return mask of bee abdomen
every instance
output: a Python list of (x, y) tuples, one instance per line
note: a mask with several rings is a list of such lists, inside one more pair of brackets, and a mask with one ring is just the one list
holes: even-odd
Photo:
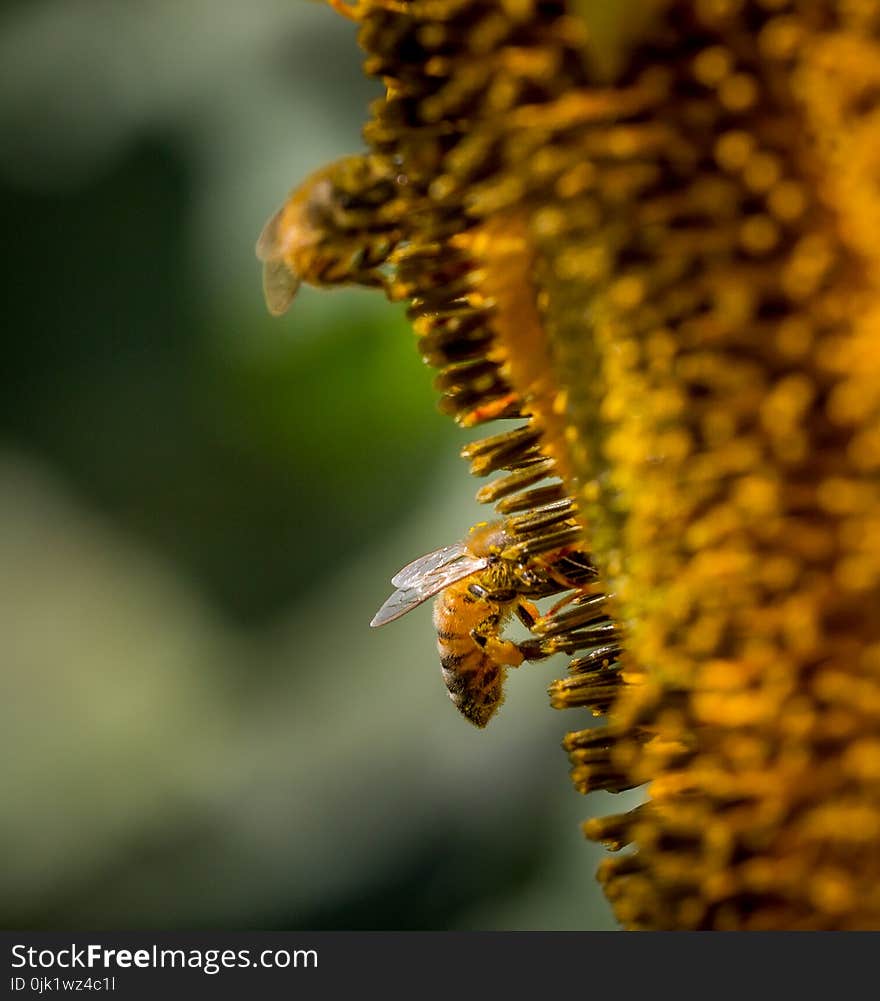
[(440, 660), (444, 675), (451, 674), (461, 675), (474, 674), (481, 671), (485, 658), (481, 651), (474, 647), (472, 649), (462, 652), (458, 652), (445, 648), (440, 649)]
[(444, 672), (451, 672), (460, 669), (462, 662), (466, 659), (466, 654), (459, 654), (447, 651), (441, 650), (440, 662)]

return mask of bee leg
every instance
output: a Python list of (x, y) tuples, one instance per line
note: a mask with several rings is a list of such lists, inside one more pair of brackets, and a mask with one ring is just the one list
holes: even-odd
[(538, 557), (534, 562), (539, 572), (544, 574), (548, 580), (560, 586), (566, 590), (579, 587), (578, 583), (565, 576), (553, 563), (542, 557)]
[(536, 620), (540, 617), (540, 613), (538, 609), (533, 603), (523, 599), (519, 599), (516, 604), (514, 611), (521, 622), (529, 629), (533, 626)]
[(531, 662), (545, 659), (553, 654), (555, 650), (547, 649), (543, 640), (530, 640), (519, 644), (493, 636), (487, 636), (474, 629), (470, 634), (475, 643), (484, 651), (498, 664), (509, 667), (517, 667), (525, 661)]
[(510, 667), (518, 667), (526, 658), (517, 644), (511, 641), (501, 639), (496, 636), (486, 636), (476, 629), (471, 631), (471, 636), (475, 642), (493, 661), (499, 665)]
[(534, 662), (545, 659), (553, 655), (556, 651), (552, 649), (547, 649), (547, 645), (541, 640), (530, 640), (518, 645), (519, 651), (524, 661)]

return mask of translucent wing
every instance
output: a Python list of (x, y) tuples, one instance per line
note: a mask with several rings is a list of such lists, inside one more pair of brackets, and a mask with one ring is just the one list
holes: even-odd
[(255, 246), (255, 252), (257, 259), (263, 262), (279, 259), (279, 235), (278, 230), (283, 212), (283, 208), (275, 212), (266, 222), (259, 236)]
[(398, 589), (386, 600), (369, 625), (376, 627), (383, 625), (400, 617), (449, 586), (486, 567), (489, 562), (488, 557), (475, 557), (461, 542), (438, 550), (416, 560), (402, 569), (392, 580)]
[(420, 557), (408, 564), (392, 577), (391, 583), (399, 588), (411, 587), (446, 567), (451, 567), (461, 558), (472, 562), (476, 559), (461, 541), (449, 546), (443, 547), (428, 554)]
[(263, 289), (265, 301), (269, 312), (272, 316), (280, 316), (287, 312), (300, 285), (300, 279), (284, 261), (280, 253), (278, 228), (281, 220), (283, 209), (275, 213), (266, 223), (258, 239), (255, 250), (257, 258), (263, 262)]
[(301, 282), (294, 272), (282, 261), (265, 261), (263, 268), (263, 289), (266, 305), (270, 314), (276, 317), (284, 315), (289, 309)]

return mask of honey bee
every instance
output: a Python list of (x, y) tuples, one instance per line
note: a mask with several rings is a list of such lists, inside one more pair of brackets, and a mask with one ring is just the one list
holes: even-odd
[(444, 681), (451, 699), (466, 719), (478, 727), (485, 727), (502, 702), (507, 669), (547, 655), (535, 648), (503, 639), (500, 634), (505, 623), (514, 612), (527, 627), (533, 625), (539, 614), (537, 608), (518, 594), (523, 579), (516, 565), (500, 556), (511, 540), (501, 523), (483, 523), (474, 527), (465, 540), (439, 549), (410, 563), (391, 579), (397, 589), (379, 609), (370, 624), (376, 628), (394, 620), (436, 595), (433, 619)]
[(391, 171), (384, 162), (373, 156), (349, 156), (315, 172), (291, 193), (280, 209), (268, 219), (256, 244), (256, 255), (263, 264), (263, 289), (268, 310), (275, 317), (287, 312), (302, 282), (318, 286), (345, 284), (384, 286), (385, 280), (380, 269), (401, 237), (399, 226), (402, 203), (397, 196), (398, 186), (407, 182), (404, 177)]

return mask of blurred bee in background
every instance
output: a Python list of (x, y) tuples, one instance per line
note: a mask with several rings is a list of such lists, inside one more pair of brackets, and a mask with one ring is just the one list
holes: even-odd
[(317, 286), (352, 284), (384, 287), (386, 281), (380, 269), (401, 238), (399, 223), (402, 211), (398, 191), (407, 179), (394, 172), (386, 162), (375, 156), (363, 155), (346, 157), (314, 173), (292, 192), (281, 208), (267, 221), (256, 244), (256, 255), (263, 264), (263, 289), (268, 310), (275, 317), (287, 312), (302, 281)]
[[(397, 589), (384, 603), (370, 623), (374, 628), (395, 620), (436, 595), (433, 619), (444, 681), (450, 697), (465, 718), (478, 727), (485, 727), (503, 700), (503, 688), (508, 668), (548, 656), (556, 650), (540, 642), (515, 643), (500, 636), (504, 625), (514, 613), (528, 629), (540, 618), (539, 609), (522, 595), (543, 596), (574, 586), (573, 582), (553, 571), (551, 560), (542, 561), (537, 570), (523, 567), (501, 556), (512, 540), (502, 522), (476, 525), (465, 540), (436, 550), (410, 563), (391, 579)], [(593, 572), (587, 563), (579, 563), (581, 571)], [(565, 555), (561, 549), (553, 558)]]

